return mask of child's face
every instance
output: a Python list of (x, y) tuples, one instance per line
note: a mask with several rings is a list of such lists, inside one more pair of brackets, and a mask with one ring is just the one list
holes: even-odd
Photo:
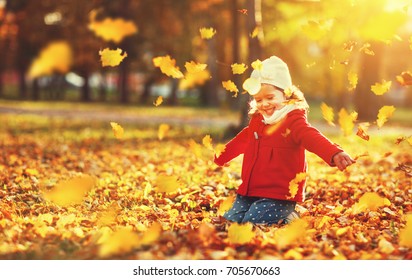
[(284, 107), (284, 102), (286, 99), (282, 91), (281, 91), (272, 85), (262, 84), (260, 90), (254, 97), (257, 104), (257, 108), (260, 113), (266, 117), (270, 117), (275, 111), (280, 109)]

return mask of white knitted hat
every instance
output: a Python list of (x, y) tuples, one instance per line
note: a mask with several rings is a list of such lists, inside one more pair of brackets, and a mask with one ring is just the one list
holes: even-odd
[(253, 70), (250, 77), (252, 78), (259, 79), (261, 83), (270, 84), (284, 90), (292, 86), (292, 81), (287, 64), (282, 60), (276, 56), (271, 56), (271, 57), (263, 61), (261, 70)]

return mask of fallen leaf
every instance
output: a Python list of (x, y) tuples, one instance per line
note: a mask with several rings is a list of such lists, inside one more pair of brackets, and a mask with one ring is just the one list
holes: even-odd
[(156, 187), (158, 192), (162, 192), (169, 193), (177, 191), (180, 188), (182, 188), (182, 186), (179, 181), (179, 180), (176, 176), (172, 175), (158, 175), (156, 179), (155, 186)]
[(255, 236), (255, 232), (253, 232), (253, 226), (251, 223), (241, 224), (233, 223), (229, 226), (228, 231), (228, 236), (230, 243), (239, 244), (245, 244), (250, 242)]
[(390, 206), (391, 204), (389, 200), (380, 196), (376, 193), (372, 192), (367, 192), (360, 197), (359, 201), (352, 206), (352, 213), (354, 214), (358, 214), (367, 210), (371, 210), (374, 211), (378, 209), (379, 207), (384, 206)]
[(399, 230), (399, 245), (404, 247), (411, 248), (412, 248), (412, 214), (407, 214), (405, 217), (406, 223), (405, 227)]
[(100, 244), (99, 249), (98, 255), (102, 258), (106, 258), (112, 255), (125, 253), (129, 252), (140, 244), (139, 237), (136, 232), (134, 232), (131, 228), (127, 227), (122, 227), (111, 234), (105, 241)]
[(278, 248), (282, 250), (283, 249), (306, 236), (306, 231), (309, 225), (308, 222), (302, 219), (296, 219), (289, 224), (275, 232), (274, 241)]
[(383, 125), (383, 124), (387, 122), (388, 118), (390, 118), (393, 114), (396, 109), (394, 106), (384, 106), (379, 110), (377, 118), (377, 125), (380, 129)]

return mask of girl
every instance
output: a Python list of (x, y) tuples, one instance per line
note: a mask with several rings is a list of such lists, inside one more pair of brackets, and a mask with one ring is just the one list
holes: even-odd
[(273, 56), (262, 62), (262, 70), (254, 70), (250, 78), (260, 80), (261, 87), (259, 91), (253, 95), (250, 112), (251, 118), (249, 125), (245, 128), (226, 145), (224, 150), (219, 156), (215, 156), (215, 163), (222, 166), (240, 154), (244, 155), (242, 167), (242, 182), (237, 191), (236, 199), (230, 210), (222, 216), (228, 220), (239, 223), (270, 224), (288, 223), (299, 216), (295, 210), (296, 203), (304, 200), (305, 186), (307, 165), (305, 157), (305, 150), (315, 153), (329, 165), (338, 167), (341, 171), (356, 162), (337, 145), (332, 143), (316, 129), (309, 124), (307, 120), (308, 105), (302, 94), (292, 83), (288, 67), (280, 58)]

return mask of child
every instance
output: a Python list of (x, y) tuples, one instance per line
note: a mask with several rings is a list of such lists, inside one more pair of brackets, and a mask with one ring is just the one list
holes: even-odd
[[(270, 224), (288, 223), (299, 216), (295, 210), (296, 203), (304, 201), (305, 174), (307, 167), (305, 156), (305, 150), (315, 153), (331, 166), (337, 166), (341, 171), (355, 162), (352, 158), (337, 145), (332, 143), (316, 129), (307, 122), (307, 112), (308, 106), (302, 94), (292, 83), (288, 67), (280, 58), (273, 56), (262, 62), (262, 70), (254, 70), (250, 78), (260, 80), (261, 87), (259, 91), (253, 95), (253, 100), (250, 104), (251, 108), (250, 112), (251, 118), (249, 125), (230, 141), (226, 144), (225, 149), (219, 156), (215, 156), (215, 163), (222, 166), (240, 154), (244, 154), (242, 169), (242, 182), (238, 189), (235, 201), (231, 208), (222, 216), (228, 220), (239, 223)], [(290, 182), (295, 179), (297, 189), (289, 188)]]

